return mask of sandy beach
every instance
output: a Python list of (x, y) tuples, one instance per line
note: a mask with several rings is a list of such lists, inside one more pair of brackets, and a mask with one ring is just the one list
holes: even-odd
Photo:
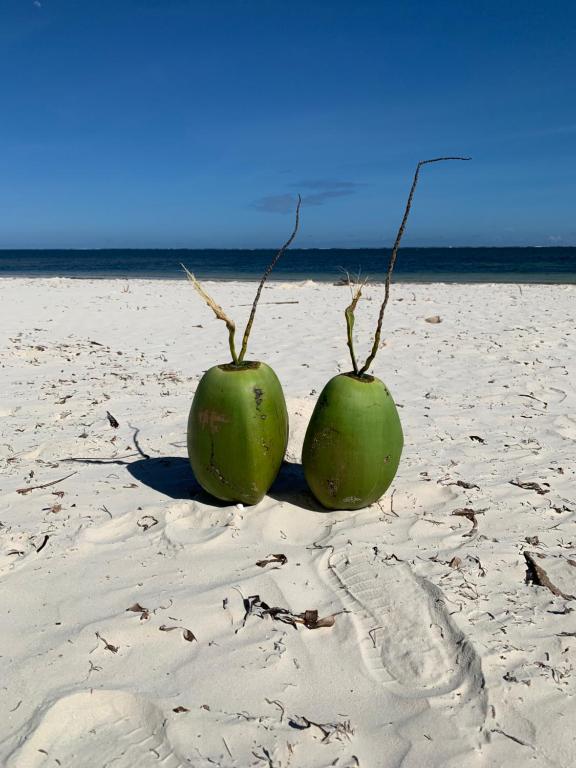
[[(317, 396), (330, 377), (349, 368), (343, 311), (349, 300), (348, 288), (316, 283), (269, 283), (264, 290), (247, 356), (271, 364), (284, 386), (290, 420), (290, 438), (285, 466), (268, 496), (257, 507), (227, 506), (210, 498), (195, 483), (186, 457), (186, 422), (192, 396), (205, 369), (228, 361), (226, 331), (185, 281), (28, 279), (0, 280), (0, 622), (0, 764), (9, 768), (135, 768), (162, 767), (376, 768), (573, 766), (576, 759), (574, 652), (576, 648), (576, 499), (574, 493), (576, 336), (573, 322), (576, 286), (398, 284), (393, 287), (374, 373), (385, 381), (398, 404), (405, 435), (404, 453), (394, 485), (378, 504), (357, 512), (325, 512), (308, 493), (299, 463), (303, 436)], [(211, 281), (205, 286), (241, 327), (248, 316), (255, 284)], [(253, 595), (269, 606), (336, 616), (332, 627), (296, 628), (245, 606)], [(358, 353), (368, 352), (383, 287), (368, 287), (357, 313)]]

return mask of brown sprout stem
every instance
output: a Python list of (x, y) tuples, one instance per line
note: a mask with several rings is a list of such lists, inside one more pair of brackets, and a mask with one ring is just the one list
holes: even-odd
[(295, 216), (295, 225), (291, 235), (284, 245), (278, 251), (261, 278), (244, 334), (240, 355), (236, 354), (235, 341), (235, 334), (236, 328), (235, 324), (226, 314), (222, 308), (204, 289), (195, 276), (182, 263), (181, 265), (194, 288), (204, 301), (213, 311), (217, 318), (225, 322), (229, 333), (229, 346), (233, 365), (238, 366), (243, 363), (245, 354), (257, 307), (264, 284), (277, 262), (293, 241), (297, 233), (299, 225), (299, 217), (301, 202), (301, 198), (299, 194)]
[[(365, 363), (358, 372), (359, 377), (364, 375), (372, 363), (377, 353), (379, 347), (384, 313), (389, 299), (391, 279), (397, 256), (398, 251), (405, 229), (410, 212), (414, 194), (418, 182), (420, 170), (423, 165), (444, 161), (453, 160), (468, 160), (472, 159), (468, 157), (453, 156), (446, 156), (420, 161), (417, 165), (401, 223), (392, 250), (388, 267), (385, 284), (385, 293), (383, 302), (381, 306), (372, 349)], [(354, 355), (352, 358), (353, 365), (355, 365)]]
[(301, 197), (299, 194), (295, 215), (295, 223), (293, 231), (289, 238), (279, 250), (265, 271), (260, 281), (243, 337), (241, 350), (237, 360), (239, 365), (243, 362), (247, 349), (248, 342), (252, 327), (257, 307), (264, 284), (278, 261), (293, 241), (298, 231), (301, 201)]

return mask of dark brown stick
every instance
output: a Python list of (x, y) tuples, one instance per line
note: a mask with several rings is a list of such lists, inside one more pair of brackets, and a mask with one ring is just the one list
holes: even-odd
[(359, 372), (360, 377), (364, 374), (372, 363), (377, 353), (379, 347), (383, 317), (389, 298), (391, 279), (397, 256), (398, 251), (405, 229), (410, 212), (411, 207), (414, 194), (418, 181), (420, 170), (423, 165), (444, 161), (453, 160), (469, 160), (472, 158), (466, 157), (453, 157), (441, 157), (420, 161), (417, 165), (401, 224), (398, 231), (395, 242), (392, 249), (386, 277), (385, 288), (385, 295), (380, 310), (374, 341), (371, 352), (364, 365)]
[(269, 264), (262, 277), (253, 303), (251, 312), (244, 333), (241, 350), (237, 360), (240, 365), (243, 362), (257, 307), (263, 287), (269, 275), (282, 255), (292, 243), (297, 233), (299, 225), (299, 218), (301, 202), (301, 197), (299, 194), (295, 215), (295, 224), (291, 236), (279, 250), (270, 264)]
[(46, 488), (59, 483), (78, 473), (74, 472), (66, 476), (57, 480), (41, 485), (22, 488), (16, 490), (17, 493), (24, 495), (34, 490)]

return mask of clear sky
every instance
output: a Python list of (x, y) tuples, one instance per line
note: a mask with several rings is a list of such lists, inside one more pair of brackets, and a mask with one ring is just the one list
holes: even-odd
[(440, 154), (470, 154), (473, 162), (434, 165), (425, 169), (404, 245), (471, 245), (576, 244), (576, 4), (571, 0), (206, 0), (0, 0), (0, 247), (274, 247), (289, 233), (294, 194), (303, 194), (302, 226), (297, 245), (307, 247), (390, 245), (400, 218), (416, 161)]

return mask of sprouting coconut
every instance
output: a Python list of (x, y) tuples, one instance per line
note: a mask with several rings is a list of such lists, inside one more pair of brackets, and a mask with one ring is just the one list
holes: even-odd
[(372, 349), (364, 365), (358, 367), (353, 344), (354, 313), (362, 292), (362, 284), (354, 292), (351, 305), (345, 310), (348, 344), (353, 370), (336, 376), (327, 383), (319, 397), (306, 432), (303, 449), (302, 462), (307, 483), (317, 500), (325, 507), (331, 509), (357, 509), (365, 507), (378, 500), (390, 486), (397, 471), (403, 447), (403, 433), (398, 413), (393, 399), (384, 383), (367, 372), (375, 357), (379, 347), (384, 312), (389, 298), (391, 278), (400, 244), (408, 218), (421, 167), (426, 164), (449, 160), (469, 160), (465, 157), (441, 157), (418, 162), (402, 220), (391, 254), (385, 284), (385, 292), (379, 315)]
[(202, 377), (194, 396), (189, 416), (187, 434), (188, 452), (191, 466), (197, 480), (206, 491), (221, 500), (252, 505), (260, 501), (274, 482), (284, 458), (288, 437), (288, 415), (282, 387), (274, 371), (263, 362), (245, 360), (248, 342), (263, 285), (279, 259), (295, 238), (299, 225), (300, 197), (298, 197), (294, 228), (290, 237), (277, 253), (261, 278), (243, 337), (240, 354), (235, 349), (235, 324), (204, 290), (193, 274), (183, 267), (194, 287), (218, 318), (225, 322), (229, 333), (230, 362), (212, 367)]

